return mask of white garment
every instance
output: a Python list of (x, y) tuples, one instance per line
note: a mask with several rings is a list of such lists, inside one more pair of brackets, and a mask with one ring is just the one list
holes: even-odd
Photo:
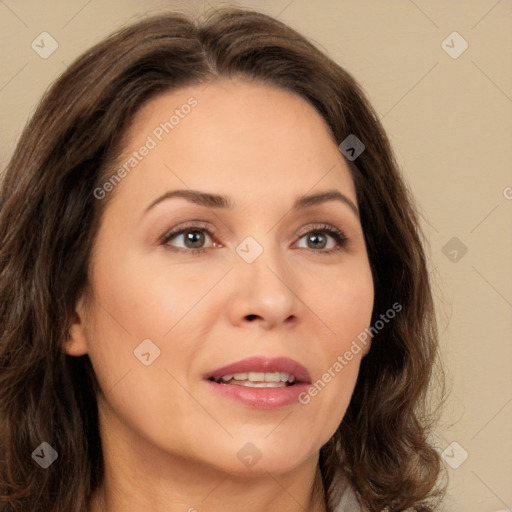
[(340, 487), (340, 492), (342, 492), (342, 496), (338, 506), (335, 510), (335, 512), (363, 512), (357, 500), (356, 495), (352, 487), (346, 478), (338, 473), (338, 477), (336, 480)]
[(347, 487), (335, 512), (361, 512), (361, 508), (356, 498), (354, 491), (349, 487)]
[[(341, 500), (337, 506), (334, 512), (365, 512), (368, 510), (362, 508), (358, 501), (355, 493), (352, 487), (346, 478), (345, 479), (343, 476), (338, 479), (341, 495)], [(415, 512), (415, 508), (409, 508), (402, 512)], [(389, 512), (389, 508), (385, 507), (381, 512)]]
[[(345, 489), (344, 493), (338, 506), (335, 510), (335, 512), (364, 512), (358, 502), (355, 494), (351, 487), (347, 486)], [(403, 512), (415, 512), (415, 508), (409, 508)], [(382, 512), (387, 512), (390, 510), (386, 507)]]

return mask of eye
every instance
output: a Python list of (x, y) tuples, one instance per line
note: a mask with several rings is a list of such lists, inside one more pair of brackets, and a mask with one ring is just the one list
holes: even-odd
[[(179, 252), (183, 252), (195, 254), (204, 252), (208, 247), (203, 247), (208, 237), (213, 240), (213, 236), (210, 230), (203, 224), (195, 224), (193, 225), (185, 226), (170, 232), (168, 232), (162, 237), (161, 244), (166, 246), (171, 249)], [(183, 246), (176, 246), (175, 243), (170, 243), (175, 239), (182, 242)], [(214, 246), (219, 246), (221, 245), (214, 242)]]
[[(222, 247), (222, 245), (213, 240), (213, 236), (208, 224), (202, 223), (196, 223), (192, 225), (183, 226), (166, 233), (161, 239), (160, 244), (173, 251), (191, 254), (198, 254), (203, 253), (208, 249), (212, 247)], [(306, 246), (298, 247), (326, 255), (341, 250), (346, 247), (348, 240), (342, 231), (328, 224), (321, 224), (314, 227), (299, 237), (299, 242), (304, 239), (306, 240)], [(212, 240), (213, 245), (204, 247), (208, 238)], [(182, 246), (177, 245), (175, 241), (181, 242)]]
[[(330, 225), (322, 224), (304, 234), (299, 240), (306, 239), (307, 249), (324, 254), (330, 254), (336, 251), (338, 251), (346, 247), (348, 240), (342, 231)], [(329, 242), (330, 237), (333, 241), (328, 248), (325, 249)]]

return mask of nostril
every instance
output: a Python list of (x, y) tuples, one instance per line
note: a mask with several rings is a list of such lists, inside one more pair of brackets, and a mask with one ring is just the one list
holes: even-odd
[(251, 315), (247, 315), (246, 318), (251, 321), (257, 319), (258, 317), (258, 316), (254, 314), (249, 314)]

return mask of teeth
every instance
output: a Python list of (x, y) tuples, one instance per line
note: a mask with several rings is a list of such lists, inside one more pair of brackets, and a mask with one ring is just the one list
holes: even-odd
[(231, 384), (241, 386), (249, 387), (264, 388), (269, 388), (286, 387), (286, 383), (282, 382), (254, 382), (246, 380), (247, 381), (238, 381), (234, 380), (229, 383)]
[(292, 384), (296, 381), (295, 376), (285, 372), (246, 372), (242, 373), (228, 374), (214, 380), (217, 382), (228, 383), (238, 385), (257, 387), (284, 387), (287, 383)]

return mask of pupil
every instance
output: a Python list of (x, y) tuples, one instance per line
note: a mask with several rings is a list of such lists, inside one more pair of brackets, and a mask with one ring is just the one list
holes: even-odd
[(323, 237), (323, 244), (321, 243), (318, 245), (317, 243), (316, 247), (321, 247), (321, 248), (325, 247), (326, 241), (325, 242), (325, 237), (322, 236), (324, 235), (312, 234), (314, 235), (310, 235), (309, 239), (310, 241), (314, 240), (318, 241), (318, 239)]
[[(202, 242), (203, 242), (204, 234), (199, 231), (192, 231), (188, 233), (186, 237), (186, 241), (191, 243), (191, 244), (195, 244), (199, 243), (198, 247), (200, 247)], [(194, 248), (198, 248), (194, 245), (193, 247)]]

